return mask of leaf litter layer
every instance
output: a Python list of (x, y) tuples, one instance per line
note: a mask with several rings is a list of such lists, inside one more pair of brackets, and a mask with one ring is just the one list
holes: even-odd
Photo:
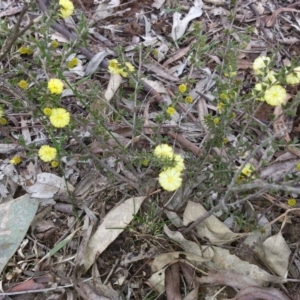
[[(69, 1), (38, 1), (29, 4), (3, 0), (0, 5), (1, 29), (1, 96), (0, 235), (2, 296), (22, 297), (29, 292), (33, 299), (122, 299), (212, 299), (296, 299), (300, 296), (298, 239), (299, 233), (299, 118), (298, 75), (299, 57), (298, 20), (299, 9), (297, 2), (259, 1), (247, 4), (242, 1), (145, 1), (141, 2), (113, 1), (74, 1), (75, 11), (68, 17), (61, 11), (73, 9)], [(171, 156), (156, 155), (154, 150), (160, 145), (169, 145)], [(39, 149), (46, 144), (49, 151), (40, 155)], [(159, 180), (161, 174), (169, 174), (164, 181)], [(49, 82), (60, 84), (49, 88)], [(55, 122), (51, 113), (57, 111)], [(167, 171), (177, 167), (176, 173)], [(20, 212), (20, 205), (27, 208)]]

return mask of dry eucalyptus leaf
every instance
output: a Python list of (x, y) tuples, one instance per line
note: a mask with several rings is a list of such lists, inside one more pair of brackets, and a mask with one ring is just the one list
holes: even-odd
[(259, 299), (268, 300), (291, 300), (280, 291), (274, 288), (267, 288), (255, 287), (251, 286), (243, 289), (236, 295), (234, 299), (237, 300), (255, 300)]
[(171, 35), (174, 41), (176, 41), (183, 36), (185, 32), (190, 21), (201, 16), (203, 12), (202, 8), (203, 4), (201, 0), (195, 0), (194, 2), (194, 6), (190, 8), (189, 12), (182, 20), (181, 18), (182, 14), (175, 12), (173, 15), (173, 23)]
[[(214, 216), (210, 216), (210, 217), (196, 227), (198, 234), (203, 238), (207, 238), (211, 243), (220, 245), (225, 243), (230, 242), (242, 236), (241, 234), (237, 234), (231, 231), (224, 223), (220, 221)], [(186, 225), (196, 220), (207, 212), (201, 204), (189, 201), (186, 207), (183, 217), (183, 224)]]
[(223, 285), (230, 286), (239, 289), (249, 286), (258, 286), (258, 283), (254, 280), (250, 278), (250, 277), (234, 271), (227, 271), (219, 270), (221, 271), (213, 272), (209, 271), (207, 276), (203, 276), (200, 278), (198, 278), (198, 282), (202, 284), (204, 283)]
[(264, 256), (260, 258), (278, 275), (282, 277), (286, 277), (288, 271), (289, 257), (291, 253), (290, 249), (286, 243), (280, 231), (279, 233), (270, 237), (263, 242), (262, 247), (264, 254)]
[(159, 271), (160, 270), (164, 268), (170, 264), (177, 262), (179, 260), (186, 260), (193, 263), (194, 262), (205, 262), (210, 260), (210, 258), (204, 258), (198, 255), (191, 253), (181, 251), (178, 251), (174, 252), (164, 253), (156, 257), (153, 262), (151, 267), (153, 272)]
[[(164, 231), (169, 238), (179, 243), (180, 243), (180, 245), (184, 250), (185, 251), (189, 253), (192, 253), (201, 257), (203, 257), (204, 256), (198, 244), (192, 241), (186, 240), (182, 234), (180, 232), (176, 231), (172, 231), (166, 226), (168, 225), (164, 225)], [(212, 258), (213, 255), (213, 251), (206, 251), (205, 256), (205, 258), (209, 260), (209, 252)]]
[(73, 192), (74, 188), (71, 184), (67, 183), (67, 186), (65, 179), (54, 174), (45, 172), (37, 175), (37, 180), (33, 185), (28, 187), (24, 187), (24, 188), (33, 198), (48, 199), (52, 198), (57, 194), (66, 194), (69, 192)]
[(133, 215), (137, 213), (141, 205), (146, 198), (146, 196), (142, 196), (140, 197), (127, 199), (126, 201), (113, 209), (106, 215), (94, 234), (91, 238), (87, 246), (86, 252), (81, 264), (83, 264), (86, 272), (89, 269), (96, 259), (123, 231), (133, 219)]
[(110, 55), (112, 54), (106, 51), (102, 51), (94, 55), (92, 59), (91, 59), (87, 65), (86, 70), (84, 76), (88, 76), (94, 73), (97, 69), (103, 60), (106, 56)]
[(214, 255), (211, 261), (207, 261), (205, 264), (209, 267), (215, 270), (228, 270), (243, 274), (243, 275), (248, 277), (256, 281), (258, 285), (262, 286), (271, 282), (274, 283), (282, 283), (287, 281), (283, 278), (272, 275), (255, 265), (242, 260), (234, 254), (231, 254), (229, 250), (214, 246), (210, 248), (212, 248), (213, 252), (214, 250)]
[(120, 74), (111, 74), (110, 80), (106, 91), (105, 92), (105, 96), (104, 94), (106, 101), (110, 102), (109, 101), (111, 100), (118, 89), (122, 81), (122, 78)]
[(162, 293), (165, 291), (165, 271), (167, 267), (163, 268), (165, 269), (162, 269), (155, 273), (151, 275), (151, 276), (147, 281), (147, 282), (151, 287), (157, 291), (157, 292)]

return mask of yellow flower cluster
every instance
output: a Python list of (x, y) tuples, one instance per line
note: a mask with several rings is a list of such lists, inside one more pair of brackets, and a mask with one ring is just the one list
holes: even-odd
[(290, 207), (294, 207), (298, 204), (297, 203), (296, 199), (292, 198), (291, 198), (287, 200), (287, 203)]
[(244, 166), (244, 167), (241, 172), (242, 174), (248, 177), (251, 176), (252, 173), (255, 169), (252, 164), (248, 163)]
[(185, 98), (185, 102), (189, 104), (191, 104), (193, 101), (193, 97), (189, 95)]
[(167, 108), (167, 112), (166, 110), (167, 114), (169, 114), (171, 116), (175, 114), (176, 111), (174, 107), (170, 106)]
[(179, 84), (178, 91), (183, 94), (184, 93), (186, 92), (187, 88), (188, 87), (184, 84), (181, 84), (180, 86)]
[(16, 165), (20, 163), (21, 163), (21, 158), (18, 156), (14, 156), (10, 161), (10, 163)]
[(6, 118), (2, 117), (0, 119), (0, 124), (2, 125), (6, 125), (8, 122)]
[(47, 145), (44, 145), (39, 149), (38, 154), (41, 160), (45, 162), (49, 162), (55, 159), (55, 158), (57, 154), (57, 150), (53, 147), (51, 147)]
[(78, 66), (80, 60), (77, 58), (76, 57), (72, 58), (69, 62), (68, 60), (67, 66), (69, 69), (76, 68), (74, 67)]
[(52, 78), (51, 78), (48, 83), (48, 90), (53, 94), (58, 94), (58, 95), (62, 93), (63, 89), (64, 86), (62, 81), (60, 79)]
[(51, 47), (55, 49), (58, 48), (59, 45), (58, 41), (54, 40), (51, 42)]
[(68, 125), (70, 121), (70, 113), (68, 112), (63, 108), (49, 108), (47, 107), (43, 109), (43, 113), (47, 116), (48, 116), (52, 125), (57, 128), (62, 128)]
[(276, 74), (273, 70), (269, 71), (270, 58), (265, 56), (260, 56), (254, 60), (253, 69), (256, 75), (266, 75), (262, 78), (262, 82), (257, 83), (253, 89), (259, 92), (264, 92), (263, 97), (257, 97), (257, 100), (266, 101), (269, 105), (273, 106), (277, 106), (285, 103), (287, 95), (286, 90), (280, 85), (276, 83)]
[(60, 16), (65, 19), (66, 18), (72, 15), (74, 11), (74, 6), (72, 2), (68, 0), (59, 0), (60, 10)]
[(34, 52), (33, 51), (32, 49), (28, 47), (23, 47), (23, 46), (19, 48), (18, 51), (21, 55), (30, 55)]
[(22, 89), (27, 89), (28, 88), (28, 84), (25, 80), (21, 80), (18, 84), (18, 86)]
[(68, 125), (70, 121), (70, 113), (68, 112), (63, 108), (53, 108), (50, 117), (50, 121), (53, 126), (57, 128), (62, 128)]
[(300, 66), (297, 66), (299, 67), (294, 68), (293, 72), (289, 74), (286, 76), (286, 80), (287, 84), (294, 85), (299, 84), (300, 82)]
[(125, 68), (124, 68), (121, 66), (120, 65), (116, 59), (113, 59), (109, 61), (108, 69), (111, 74), (119, 74), (124, 77), (126, 77), (128, 76), (128, 72), (134, 72), (134, 67), (131, 63), (127, 62), (125, 64)]
[(182, 183), (182, 179), (181, 174), (184, 168), (184, 162), (183, 158), (179, 155), (174, 153), (172, 148), (169, 145), (165, 144), (159, 144), (154, 150), (154, 156), (155, 156), (163, 160), (164, 159), (173, 161), (173, 167), (169, 167), (162, 170), (159, 175), (159, 182), (160, 184), (165, 190), (170, 191), (174, 191), (178, 189), (181, 185)]

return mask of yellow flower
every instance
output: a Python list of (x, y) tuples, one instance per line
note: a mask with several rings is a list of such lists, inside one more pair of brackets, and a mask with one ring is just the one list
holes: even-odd
[(51, 47), (55, 49), (55, 47), (56, 49), (59, 45), (58, 41), (55, 40), (51, 42)]
[[(127, 77), (128, 75), (128, 74), (124, 69), (119, 67), (119, 64), (117, 60), (115, 59), (113, 59), (109, 61), (108, 69), (111, 74), (119, 74), (124, 77)], [(134, 71), (134, 67), (129, 63), (125, 63), (129, 71), (133, 69)]]
[(228, 99), (228, 95), (225, 93), (221, 93), (219, 96), (220, 99), (223, 100), (223, 101)]
[(277, 74), (273, 71), (269, 71), (265, 77), (263, 79), (264, 82), (271, 84), (275, 83), (277, 81), (275, 75)]
[(226, 137), (224, 137), (222, 141), (225, 145), (226, 144), (229, 142), (229, 139)]
[(220, 102), (217, 104), (217, 105), (216, 109), (220, 112), (222, 112), (224, 107), (224, 103)]
[(159, 182), (160, 184), (165, 190), (170, 191), (174, 191), (180, 187), (182, 183), (181, 173), (177, 170), (174, 168), (169, 168), (164, 171), (162, 171), (159, 175)]
[(126, 68), (127, 68), (129, 72), (134, 72), (135, 68), (134, 67), (131, 63), (127, 62), (125, 62)]
[(25, 80), (21, 80), (18, 84), (19, 87), (23, 89), (27, 89), (28, 88), (28, 84)]
[(149, 160), (145, 158), (145, 159), (142, 160), (141, 164), (146, 167), (149, 165)]
[(49, 162), (55, 159), (55, 158), (57, 154), (57, 150), (53, 147), (51, 147), (47, 145), (44, 145), (39, 149), (38, 154), (41, 160), (45, 162)]
[(75, 67), (79, 64), (79, 59), (75, 57), (73, 58), (69, 61), (68, 60), (67, 66), (70, 70), (71, 69)]
[(254, 168), (250, 163), (247, 163), (243, 169), (242, 169), (241, 173), (246, 176), (249, 177), (255, 169)]
[(286, 76), (286, 80), (287, 84), (293, 85), (298, 84), (300, 83), (300, 66), (295, 68), (294, 69), (292, 73), (291, 73)]
[(74, 11), (74, 6), (72, 2), (68, 0), (59, 0), (59, 5), (61, 6), (60, 11), (60, 15), (62, 18), (66, 18), (72, 15)]
[(31, 55), (33, 52), (33, 50), (28, 47), (20, 47), (18, 50), (18, 52), (22, 55)]
[(70, 121), (70, 114), (63, 108), (53, 108), (50, 117), (50, 121), (53, 126), (57, 128), (62, 128), (68, 125)]
[(253, 63), (253, 69), (256, 75), (263, 74), (264, 69), (266, 69), (270, 62), (270, 58), (265, 56), (261, 56), (257, 58), (256, 58)]
[(51, 165), (53, 168), (57, 168), (59, 166), (59, 162), (57, 160), (53, 160), (51, 163)]
[(181, 84), (180, 86), (179, 84), (178, 91), (181, 93), (185, 93), (187, 89), (187, 86), (185, 84)]
[(296, 170), (299, 171), (300, 171), (300, 163), (298, 163), (296, 167)]
[(2, 117), (0, 119), (0, 124), (2, 125), (6, 125), (8, 122), (6, 118)]
[(47, 116), (50, 116), (52, 113), (52, 109), (47, 107), (43, 109), (43, 113)]
[(265, 91), (264, 98), (265, 100), (269, 105), (276, 106), (284, 103), (287, 95), (286, 91), (282, 86), (278, 85), (274, 85)]
[(232, 112), (231, 117), (233, 119), (237, 118), (236, 117), (236, 113), (234, 112)]
[(18, 156), (14, 156), (10, 161), (10, 163), (16, 165), (20, 163), (21, 162), (21, 158)]
[(48, 90), (53, 94), (61, 94), (63, 90), (64, 84), (63, 86), (63, 82), (59, 79), (53, 78), (51, 78), (48, 83)]
[(185, 102), (188, 103), (192, 103), (193, 101), (193, 97), (189, 95), (185, 98)]
[(174, 108), (170, 106), (167, 108), (167, 114), (171, 115), (170, 116), (174, 115), (176, 111), (175, 108)]
[(296, 199), (292, 198), (291, 198), (287, 200), (287, 204), (292, 207), (294, 207), (298, 204), (297, 203)]
[(218, 117), (214, 117), (216, 118), (213, 118), (213, 121), (215, 125), (219, 124), (220, 120)]
[(109, 61), (108, 69), (111, 74), (119, 74), (119, 72), (118, 61), (115, 59), (113, 59)]
[(177, 171), (182, 172), (184, 168), (184, 160), (180, 155), (176, 154), (174, 154), (172, 158), (173, 159), (175, 164), (174, 167)]
[(159, 157), (161, 158), (166, 157), (172, 158), (174, 153), (173, 152), (173, 148), (166, 144), (161, 144), (157, 146), (156, 147), (154, 150), (154, 156)]

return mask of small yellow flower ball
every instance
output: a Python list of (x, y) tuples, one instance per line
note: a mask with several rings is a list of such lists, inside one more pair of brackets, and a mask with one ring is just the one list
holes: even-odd
[(270, 62), (270, 58), (265, 56), (261, 56), (257, 58), (256, 58), (253, 63), (253, 69), (255, 73), (255, 74), (260, 75), (258, 74), (263, 74), (265, 69), (267, 68)]
[(49, 108), (47, 107), (43, 109), (43, 112), (46, 116), (50, 116), (52, 113), (52, 108)]
[(2, 117), (0, 119), (0, 124), (2, 125), (6, 125), (8, 122), (6, 118)]
[(174, 160), (174, 167), (177, 171), (182, 172), (184, 169), (184, 159), (178, 154), (174, 154), (172, 159)]
[(55, 49), (58, 48), (59, 44), (58, 41), (55, 40), (51, 42), (51, 47)]
[(72, 2), (68, 0), (59, 0), (59, 5), (61, 6), (60, 11), (60, 15), (62, 18), (66, 18), (72, 15), (74, 11), (74, 6)]
[(286, 78), (286, 83), (290, 85), (295, 85), (300, 83), (300, 66), (295, 68), (294, 68), (293, 72), (287, 75)]
[(70, 69), (75, 68), (79, 63), (79, 59), (75, 57), (73, 58), (69, 61), (68, 60), (67, 67)]
[(14, 156), (10, 161), (11, 164), (16, 165), (20, 163), (21, 163), (21, 158), (18, 156)]
[(174, 115), (176, 111), (174, 107), (169, 106), (167, 109), (167, 114), (171, 115), (170, 116)]
[(20, 47), (18, 50), (18, 52), (22, 55), (30, 55), (34, 52), (33, 51), (31, 48), (27, 47)]
[(128, 71), (130, 72), (134, 72), (135, 68), (134, 67), (131, 63), (127, 62), (125, 62), (125, 65)]
[(49, 162), (55, 159), (55, 158), (57, 154), (57, 150), (53, 147), (51, 147), (47, 145), (44, 145), (39, 149), (38, 154), (41, 160), (45, 162)]
[(166, 144), (161, 144), (157, 146), (156, 147), (154, 150), (154, 156), (159, 157), (161, 158), (166, 157), (172, 158), (174, 153), (172, 147)]
[(178, 91), (181, 93), (185, 93), (187, 89), (187, 86), (185, 84), (181, 84), (180, 86), (179, 84)]
[(298, 204), (297, 203), (296, 199), (292, 198), (291, 198), (287, 200), (287, 204), (292, 207), (294, 207)]
[(28, 84), (25, 80), (21, 80), (18, 84), (18, 86), (22, 89), (27, 89), (28, 88)]
[(51, 163), (51, 165), (53, 168), (57, 168), (59, 166), (59, 162), (57, 160), (53, 160)]
[(50, 117), (50, 121), (53, 126), (57, 128), (62, 128), (68, 125), (70, 121), (70, 114), (63, 108), (53, 108)]
[(174, 168), (168, 168), (160, 173), (159, 176), (159, 182), (160, 184), (165, 190), (170, 191), (174, 191), (178, 189), (181, 186), (182, 182), (181, 173), (177, 170)]
[(286, 91), (282, 86), (278, 85), (274, 85), (265, 91), (264, 98), (265, 100), (269, 105), (276, 106), (284, 103), (287, 95)]
[(51, 78), (48, 83), (48, 90), (53, 94), (61, 94), (63, 90), (64, 84), (63, 86), (63, 82), (59, 79), (53, 78)]
[(246, 176), (249, 177), (255, 169), (254, 168), (250, 163), (247, 163), (243, 169), (242, 169), (241, 173)]
[(216, 110), (217, 108), (218, 112), (222, 112), (224, 108), (224, 103), (220, 102), (217, 104)]
[(193, 102), (193, 97), (189, 95), (185, 98), (185, 102), (189, 104)]
[(220, 120), (218, 117), (214, 117), (216, 118), (213, 118), (213, 121), (215, 125), (219, 124)]
[(296, 170), (299, 171), (300, 171), (300, 163), (298, 163), (296, 167)]
[(222, 141), (224, 143), (222, 144), (227, 144), (229, 141), (230, 140), (226, 137), (224, 137)]

